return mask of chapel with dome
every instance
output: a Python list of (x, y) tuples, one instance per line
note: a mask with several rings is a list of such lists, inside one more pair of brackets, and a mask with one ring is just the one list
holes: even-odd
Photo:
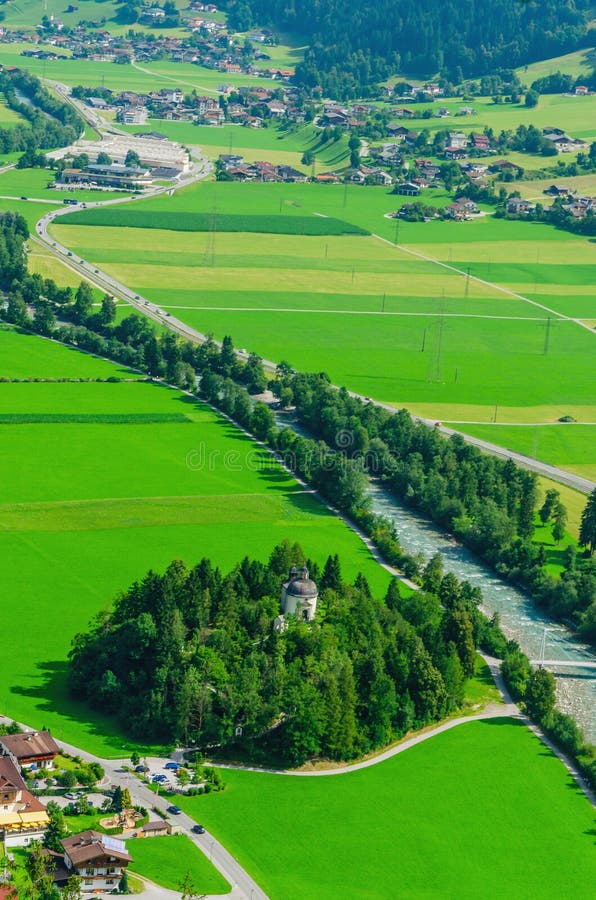
[(304, 622), (311, 622), (315, 619), (318, 596), (318, 589), (316, 584), (309, 576), (309, 569), (305, 565), (299, 569), (295, 567), (290, 568), (288, 580), (283, 583), (281, 594), (281, 614), (275, 618), (275, 626), (277, 630), (283, 630), (286, 625), (286, 616), (291, 615)]

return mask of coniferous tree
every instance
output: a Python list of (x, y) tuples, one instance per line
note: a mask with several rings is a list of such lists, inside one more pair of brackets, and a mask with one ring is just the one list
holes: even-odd
[(591, 556), (596, 548), (596, 489), (594, 489), (589, 497), (585, 508), (582, 514), (579, 535), (579, 541), (581, 545), (588, 547)]

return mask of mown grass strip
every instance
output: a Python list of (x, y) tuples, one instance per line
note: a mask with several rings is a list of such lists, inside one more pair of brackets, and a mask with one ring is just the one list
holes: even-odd
[(0, 425), (47, 424), (129, 424), (174, 424), (189, 423), (193, 420), (181, 413), (43, 413), (1, 413), (0, 418)]
[(214, 230), (224, 232), (248, 232), (305, 235), (367, 235), (371, 233), (361, 227), (332, 217), (275, 215), (229, 214), (212, 215), (208, 213), (163, 211), (152, 211), (141, 209), (98, 208), (93, 210), (81, 211), (61, 218), (60, 224), (148, 228), (165, 230), (198, 232)]

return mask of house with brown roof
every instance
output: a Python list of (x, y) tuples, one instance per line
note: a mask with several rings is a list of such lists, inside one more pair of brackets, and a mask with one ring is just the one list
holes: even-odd
[(0, 843), (3, 839), (6, 848), (26, 846), (32, 842), (42, 840), (49, 823), (49, 818), (45, 808), (39, 800), (27, 791), (25, 783), (12, 759), (3, 755), (0, 759)]
[(117, 888), (123, 872), (132, 860), (124, 842), (94, 831), (90, 830), (65, 838), (61, 841), (64, 851), (64, 864), (71, 874), (75, 874), (82, 879), (81, 888), (83, 892), (111, 891)]
[(0, 752), (11, 759), (16, 765), (22, 768), (39, 769), (52, 769), (53, 761), (59, 752), (59, 747), (48, 730), (25, 732), (12, 735), (5, 735), (0, 737)]

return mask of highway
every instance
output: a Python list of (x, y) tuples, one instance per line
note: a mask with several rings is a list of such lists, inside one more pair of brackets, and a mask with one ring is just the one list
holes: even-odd
[[(122, 299), (150, 318), (190, 341), (201, 344), (207, 340), (207, 336), (174, 317), (143, 296), (136, 294), (125, 285), (98, 269), (90, 262), (74, 255), (69, 249), (53, 239), (48, 233), (48, 227), (55, 219), (76, 209), (130, 202), (137, 198), (125, 197), (92, 203), (72, 205), (51, 210), (37, 223), (35, 240), (57, 256), (61, 261), (101, 290)], [(414, 420), (436, 428), (447, 438), (459, 433), (467, 443), (477, 447), (485, 452), (502, 459), (511, 459), (522, 468), (586, 494), (596, 489), (596, 482), (568, 471), (473, 436), (467, 435), (433, 420), (411, 415)], [(175, 189), (204, 177), (211, 172), (205, 160), (205, 167), (182, 184), (176, 185)], [(372, 402), (393, 413), (396, 411), (394, 406), (369, 399), (355, 392), (349, 394), (365, 402)], [(275, 371), (277, 363), (264, 359), (264, 367), (271, 372)], [(154, 196), (166, 192), (172, 188), (160, 188), (150, 193)], [(243, 350), (238, 353), (242, 358), (247, 355)]]
[[(174, 317), (146, 298), (133, 292), (125, 285), (98, 269), (91, 263), (73, 254), (68, 248), (60, 244), (48, 235), (48, 226), (58, 217), (77, 209), (130, 202), (138, 198), (129, 196), (83, 204), (71, 205), (50, 211), (37, 223), (35, 241), (42, 244), (65, 264), (101, 290), (123, 300), (161, 325), (168, 328), (187, 340), (201, 344), (207, 340), (207, 336)], [(591, 493), (596, 487), (596, 482), (568, 471), (476, 437), (464, 434), (435, 421), (412, 415), (414, 420), (436, 428), (447, 438), (459, 433), (466, 442), (493, 456), (503, 459), (511, 459), (522, 468), (586, 494)], [(96, 111), (89, 110), (85, 105), (71, 97), (67, 86), (53, 81), (52, 86), (101, 134), (102, 129), (117, 130), (110, 123), (106, 123)], [(155, 196), (184, 187), (213, 173), (213, 164), (202, 156), (190, 177), (179, 181), (170, 187), (160, 187), (147, 192), (142, 196)], [(372, 400), (354, 392), (349, 393), (364, 402), (373, 402), (393, 413), (396, 407)], [(270, 373), (275, 371), (277, 363), (263, 359), (264, 366)], [(244, 351), (238, 351), (240, 358), (246, 358), (248, 354)]]

